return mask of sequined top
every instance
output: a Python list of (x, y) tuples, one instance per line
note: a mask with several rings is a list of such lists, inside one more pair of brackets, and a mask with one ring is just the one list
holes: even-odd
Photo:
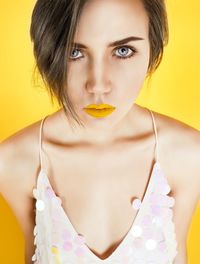
[(158, 139), (155, 121), (152, 111), (149, 109), (152, 118), (156, 141), (155, 148), (155, 157), (152, 170), (142, 199), (136, 198), (132, 201), (132, 208), (137, 211), (133, 222), (130, 228), (119, 245), (107, 258), (103, 259), (99, 258), (87, 245), (83, 234), (78, 234), (75, 229), (63, 207), (61, 199), (55, 192), (49, 180), (48, 173), (44, 170), (42, 155), (44, 152), (42, 148), (42, 128), (44, 121), (47, 116), (41, 121), (39, 139), (40, 171), (37, 178), (36, 185), (33, 189), (33, 196), (35, 199), (35, 226), (33, 231), (34, 237), (35, 252), (31, 259), (36, 264), (103, 264), (172, 264), (177, 254), (177, 243), (175, 230), (175, 226), (173, 220), (173, 208), (175, 201), (174, 197), (170, 196), (171, 189), (159, 162), (158, 157)]

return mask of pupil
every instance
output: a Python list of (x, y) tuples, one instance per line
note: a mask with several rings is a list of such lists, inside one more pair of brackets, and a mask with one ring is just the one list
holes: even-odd
[[(126, 54), (126, 48), (121, 48), (123, 56), (124, 55)], [(125, 50), (125, 54), (124, 52)]]

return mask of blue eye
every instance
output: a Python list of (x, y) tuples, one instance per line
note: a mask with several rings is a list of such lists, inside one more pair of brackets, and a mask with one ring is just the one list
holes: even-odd
[[(120, 51), (121, 49), (121, 52), (119, 52), (119, 55), (112, 55), (120, 59), (127, 59), (132, 57), (137, 51), (132, 47), (126, 46), (122, 46), (120, 47), (119, 47), (115, 50)], [(73, 54), (70, 58), (70, 60), (74, 61), (78, 60), (82, 58), (82, 56), (77, 57), (75, 56), (81, 51), (78, 49), (73, 49), (71, 54)], [(128, 50), (130, 51), (132, 52), (128, 52)], [(128, 56), (126, 55), (129, 54)], [(74, 53), (75, 55), (74, 57), (74, 55)]]
[[(119, 58), (120, 59), (126, 59), (132, 57), (136, 52), (136, 50), (131, 47), (127, 46), (124, 46), (117, 48), (117, 51), (121, 51), (119, 50), (123, 51), (118, 53), (121, 55), (113, 55)], [(129, 53), (128, 50), (132, 52)], [(129, 54), (128, 56), (126, 55)]]
[[(77, 49), (73, 49), (71, 55), (73, 53), (74, 55), (74, 51), (80, 51)], [(72, 57), (72, 61), (73, 59), (74, 58), (74, 60), (81, 58), (79, 57), (77, 58)], [(71, 59), (71, 58), (70, 57), (70, 59)]]

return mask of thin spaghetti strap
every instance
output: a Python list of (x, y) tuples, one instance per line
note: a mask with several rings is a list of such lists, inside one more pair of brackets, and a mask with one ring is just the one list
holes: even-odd
[(153, 113), (149, 108), (148, 110), (150, 111), (152, 118), (153, 124), (155, 135), (156, 142), (155, 149), (155, 160), (158, 161), (158, 136), (156, 124), (155, 119)]
[(42, 155), (42, 150), (43, 152), (42, 145), (42, 135), (43, 125), (45, 120), (48, 116), (49, 115), (45, 116), (42, 120), (40, 124), (39, 137), (39, 154), (40, 166), (41, 170), (44, 170)]

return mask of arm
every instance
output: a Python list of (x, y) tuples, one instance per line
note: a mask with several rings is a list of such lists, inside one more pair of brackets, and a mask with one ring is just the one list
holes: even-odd
[(173, 264), (188, 264), (188, 259), (187, 248), (188, 247), (184, 244), (181, 245), (180, 244), (177, 250), (178, 250), (178, 253), (174, 261), (173, 260)]

